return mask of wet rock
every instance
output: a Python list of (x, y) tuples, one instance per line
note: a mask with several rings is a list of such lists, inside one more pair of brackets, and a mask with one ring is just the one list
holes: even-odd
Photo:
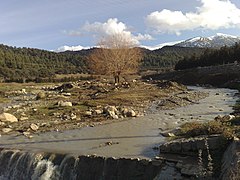
[(190, 164), (185, 164), (181, 170), (181, 174), (189, 176), (196, 176), (194, 175), (199, 174), (199, 166)]
[(217, 135), (211, 135), (213, 136), (205, 137), (197, 137), (189, 139), (179, 139), (168, 142), (161, 145), (160, 146), (160, 152), (165, 153), (183, 154), (190, 155), (194, 153), (196, 154), (197, 153), (199, 149), (205, 150), (207, 148), (205, 144), (205, 141), (207, 141), (208, 145), (210, 150), (215, 150), (220, 148), (221, 144), (221, 136)]
[(30, 125), (30, 127), (33, 131), (37, 131), (39, 128), (39, 126), (33, 123)]
[(3, 128), (2, 131), (4, 133), (8, 133), (12, 131), (14, 129), (8, 128)]
[(14, 115), (7, 113), (4, 113), (0, 114), (0, 121), (5, 122), (18, 122), (18, 120)]
[(72, 102), (68, 102), (60, 101), (56, 104), (60, 107), (72, 107)]

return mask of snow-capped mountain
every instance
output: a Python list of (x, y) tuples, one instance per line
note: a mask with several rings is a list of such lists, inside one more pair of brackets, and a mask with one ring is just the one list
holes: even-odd
[(79, 45), (77, 46), (68, 46), (64, 45), (66, 46), (62, 46), (58, 48), (55, 50), (53, 51), (58, 52), (73, 51), (78, 51), (86, 49), (90, 49), (92, 47), (84, 47)]
[(230, 35), (219, 33), (218, 32), (215, 36), (205, 37), (197, 37), (186, 40), (179, 43), (175, 44), (175, 46), (186, 47), (193, 47), (214, 48), (218, 48), (222, 47), (226, 45), (227, 46), (233, 46), (236, 42), (240, 42), (240, 37)]
[(153, 46), (145, 46), (143, 45), (140, 47), (145, 48), (151, 50), (161, 49), (162, 47), (167, 46), (172, 46), (181, 42), (183, 41), (175, 41), (173, 42), (169, 42), (160, 44)]

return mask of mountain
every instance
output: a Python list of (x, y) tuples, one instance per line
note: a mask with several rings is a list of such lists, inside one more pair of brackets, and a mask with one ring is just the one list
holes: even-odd
[(219, 48), (224, 46), (228, 46), (229, 47), (234, 45), (235, 43), (240, 42), (240, 37), (225, 34), (219, 33), (218, 33), (214, 36), (206, 37), (197, 37), (186, 40), (176, 44), (173, 46), (188, 47), (192, 47), (209, 48)]
[(155, 50), (160, 49), (166, 46), (172, 46), (181, 42), (183, 41), (175, 41), (173, 42), (168, 42), (160, 44), (153, 46), (143, 46), (143, 45), (140, 47), (150, 50)]
[(68, 46), (64, 45), (66, 46), (62, 46), (58, 48), (55, 50), (53, 51), (58, 52), (73, 51), (78, 51), (92, 48), (90, 47), (84, 47), (79, 45), (77, 46)]

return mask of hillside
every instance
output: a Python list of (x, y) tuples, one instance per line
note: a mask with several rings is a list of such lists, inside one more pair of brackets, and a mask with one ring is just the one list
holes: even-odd
[(163, 47), (163, 48), (151, 51), (149, 50), (145, 50), (145, 53), (143, 61), (142, 68), (146, 69), (157, 68), (173, 68), (179, 61), (185, 59), (183, 58), (188, 58), (194, 55), (196, 56), (200, 56), (205, 50), (204, 48), (196, 48), (186, 47), (168, 46)]
[(199, 57), (193, 56), (189, 58), (186, 58), (180, 61), (176, 64), (175, 69), (178, 70), (193, 68), (199, 67), (212, 66), (225, 64), (237, 62), (240, 62), (240, 58), (239, 60), (240, 54), (240, 44), (237, 44), (237, 42), (234, 46), (230, 47), (226, 47), (226, 46), (219, 49), (206, 49), (206, 51), (200, 56)]
[[(0, 45), (0, 78), (5, 81), (14, 81), (21, 82), (27, 80), (34, 80), (41, 78), (48, 78), (52, 77), (56, 74), (65, 74), (84, 73), (88, 73), (86, 58), (89, 54), (93, 52), (94, 48), (78, 51), (67, 51), (58, 53), (49, 51), (30, 48), (21, 48), (11, 47), (4, 45)], [(144, 48), (140, 48), (143, 54), (143, 60), (140, 68), (144, 70), (154, 68), (154, 69), (165, 68), (173, 68), (178, 61), (193, 55), (199, 55), (205, 50), (200, 48), (189, 48), (181, 47), (167, 46), (160, 49), (152, 51)]]
[(21, 79), (32, 79), (46, 77), (50, 77), (56, 74), (62, 74), (82, 72), (86, 71), (84, 59), (82, 55), (66, 53), (57, 53), (43, 50), (28, 48), (19, 48), (11, 47), (4, 45), (0, 45), (0, 77), (7, 80), (13, 80), (17, 81)]

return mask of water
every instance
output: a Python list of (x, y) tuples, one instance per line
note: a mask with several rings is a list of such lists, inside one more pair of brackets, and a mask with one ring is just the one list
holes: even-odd
[(160, 135), (160, 129), (164, 130), (176, 127), (183, 123), (191, 121), (206, 121), (211, 120), (218, 115), (230, 114), (233, 111), (231, 106), (235, 104), (236, 98), (234, 95), (237, 91), (226, 89), (212, 89), (196, 88), (193, 89), (210, 93), (208, 98), (202, 99), (199, 103), (171, 110), (158, 111), (153, 114), (149, 114), (143, 117), (128, 120), (94, 127), (87, 127), (77, 130), (72, 130), (61, 132), (51, 132), (35, 135), (34, 135), (33, 139), (29, 139), (24, 136), (2, 136), (0, 139), (0, 147), (8, 147), (55, 152), (60, 152), (86, 155), (91, 154), (96, 154), (101, 156), (114, 157), (126, 157), (130, 158), (134, 157), (147, 158), (152, 158), (158, 155), (158, 150), (154, 150), (153, 147), (158, 146), (165, 141), (165, 138)]
[(121, 180), (130, 179), (154, 179), (157, 175), (161, 168), (160, 164), (154, 164), (152, 161), (136, 159), (126, 159), (122, 158), (118, 159), (92, 156), (76, 156), (62, 154), (48, 153), (36, 153), (29, 151), (29, 152), (18, 150), (9, 150), (5, 149), (0, 151), (0, 180), (69, 180), (90, 180), (97, 179), (95, 180), (108, 179), (117, 179)]

